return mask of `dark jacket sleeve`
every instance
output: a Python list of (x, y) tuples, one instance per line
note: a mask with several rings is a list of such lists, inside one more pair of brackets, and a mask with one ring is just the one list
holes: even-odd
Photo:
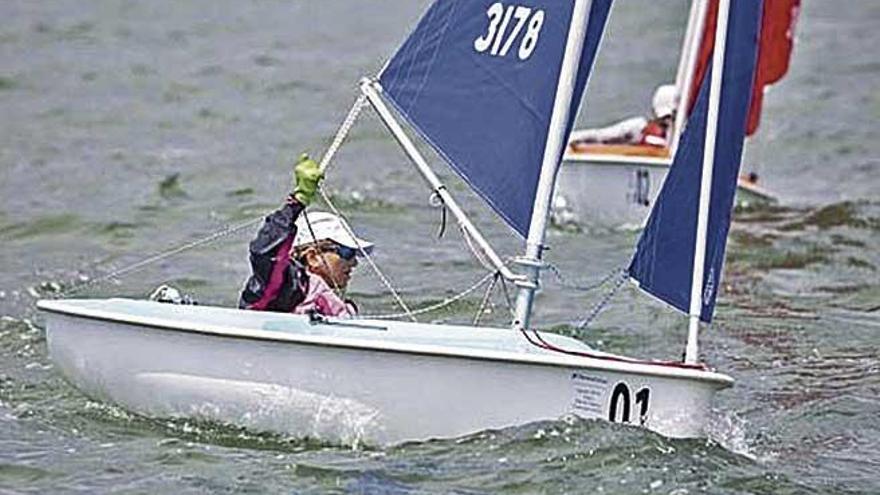
[[(279, 291), (278, 287), (274, 287), (275, 294), (267, 293), (267, 289), (274, 289), (270, 287), (273, 271), (280, 273), (286, 270), (290, 263), (288, 253), (297, 230), (294, 223), (303, 209), (302, 205), (294, 199), (290, 199), (279, 209), (267, 216), (255, 239), (250, 242), (249, 249), (249, 255), (252, 272), (242, 291), (239, 303), (239, 308), (251, 308), (255, 303), (262, 302), (262, 307), (254, 309), (268, 309), (266, 298), (273, 299)], [(295, 281), (288, 280), (285, 284), (289, 285)], [(289, 292), (290, 287), (285, 287), (285, 292)], [(275, 266), (282, 263), (282, 267)]]

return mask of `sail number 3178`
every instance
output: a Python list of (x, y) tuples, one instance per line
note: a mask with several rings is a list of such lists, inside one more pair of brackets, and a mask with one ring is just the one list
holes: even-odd
[(543, 10), (534, 10), (528, 7), (515, 5), (510, 5), (506, 7), (501, 2), (496, 2), (489, 7), (486, 14), (490, 18), (486, 33), (474, 40), (474, 47), (477, 52), (502, 57), (506, 57), (518, 39), (520, 40), (517, 55), (521, 61), (529, 58), (535, 50), (544, 20), (545, 15)]

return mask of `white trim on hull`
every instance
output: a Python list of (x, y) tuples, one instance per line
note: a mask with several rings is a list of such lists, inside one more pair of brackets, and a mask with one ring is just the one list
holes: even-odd
[[(490, 428), (499, 428), (574, 414), (586, 418), (609, 418), (613, 404), (616, 420), (640, 424), (645, 410), (644, 426), (668, 436), (691, 437), (703, 435), (714, 393), (733, 384), (729, 377), (704, 370), (628, 361), (594, 351), (596, 358), (566, 355), (533, 348), (518, 334), (508, 330), (390, 322), (360, 321), (328, 325), (311, 323), (304, 317), (195, 306), (178, 306), (123, 300), (42, 301), (39, 307), (47, 312), (47, 334), (50, 356), (64, 376), (91, 397), (112, 402), (136, 412), (158, 417), (193, 417), (231, 423), (258, 430), (351, 443), (391, 444), (403, 441), (455, 437)], [(555, 346), (582, 351), (590, 350), (570, 338), (541, 334)], [(452, 341), (452, 345), (437, 344), (430, 335)], [(242, 325), (243, 320), (262, 322), (260, 327)]]

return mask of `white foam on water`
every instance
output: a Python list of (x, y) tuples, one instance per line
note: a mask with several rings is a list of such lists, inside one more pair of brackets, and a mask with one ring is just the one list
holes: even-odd
[(707, 433), (709, 438), (719, 444), (727, 450), (755, 461), (759, 461), (758, 456), (753, 447), (749, 444), (747, 434), (747, 422), (734, 411), (713, 409), (707, 427)]
[(356, 447), (365, 442), (372, 443), (381, 439), (380, 412), (369, 406), (349, 398), (324, 395), (281, 385), (174, 374), (150, 373), (139, 376), (142, 385), (163, 391), (161, 403), (153, 414), (191, 417), (240, 425), (252, 430), (290, 434), (294, 437), (307, 437)]

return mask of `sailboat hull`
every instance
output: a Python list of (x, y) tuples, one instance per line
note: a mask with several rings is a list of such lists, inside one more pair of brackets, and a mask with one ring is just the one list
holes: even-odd
[[(256, 430), (347, 443), (393, 444), (401, 441), (456, 437), (474, 432), (575, 415), (641, 425), (671, 437), (701, 437), (708, 422), (713, 394), (733, 382), (728, 377), (707, 371), (533, 352), (523, 338), (508, 330), (487, 330), (488, 334), (455, 340), (461, 327), (375, 322), (347, 328), (308, 322), (306, 318), (289, 315), (272, 315), (268, 328), (286, 322), (285, 330), (254, 330), (241, 322), (253, 316), (252, 324), (266, 314), (208, 307), (187, 307), (107, 299), (86, 309), (77, 301), (40, 303), (46, 314), (49, 354), (61, 373), (88, 396), (149, 416), (195, 418), (229, 423)], [(452, 346), (431, 344), (428, 327), (451, 336)], [(397, 339), (400, 324), (411, 326), (415, 339)], [(575, 341), (556, 336), (553, 345), (573, 347)], [(168, 307), (167, 317), (155, 317)], [(484, 330), (470, 328), (471, 336)], [(121, 312), (106, 310), (121, 305)]]

